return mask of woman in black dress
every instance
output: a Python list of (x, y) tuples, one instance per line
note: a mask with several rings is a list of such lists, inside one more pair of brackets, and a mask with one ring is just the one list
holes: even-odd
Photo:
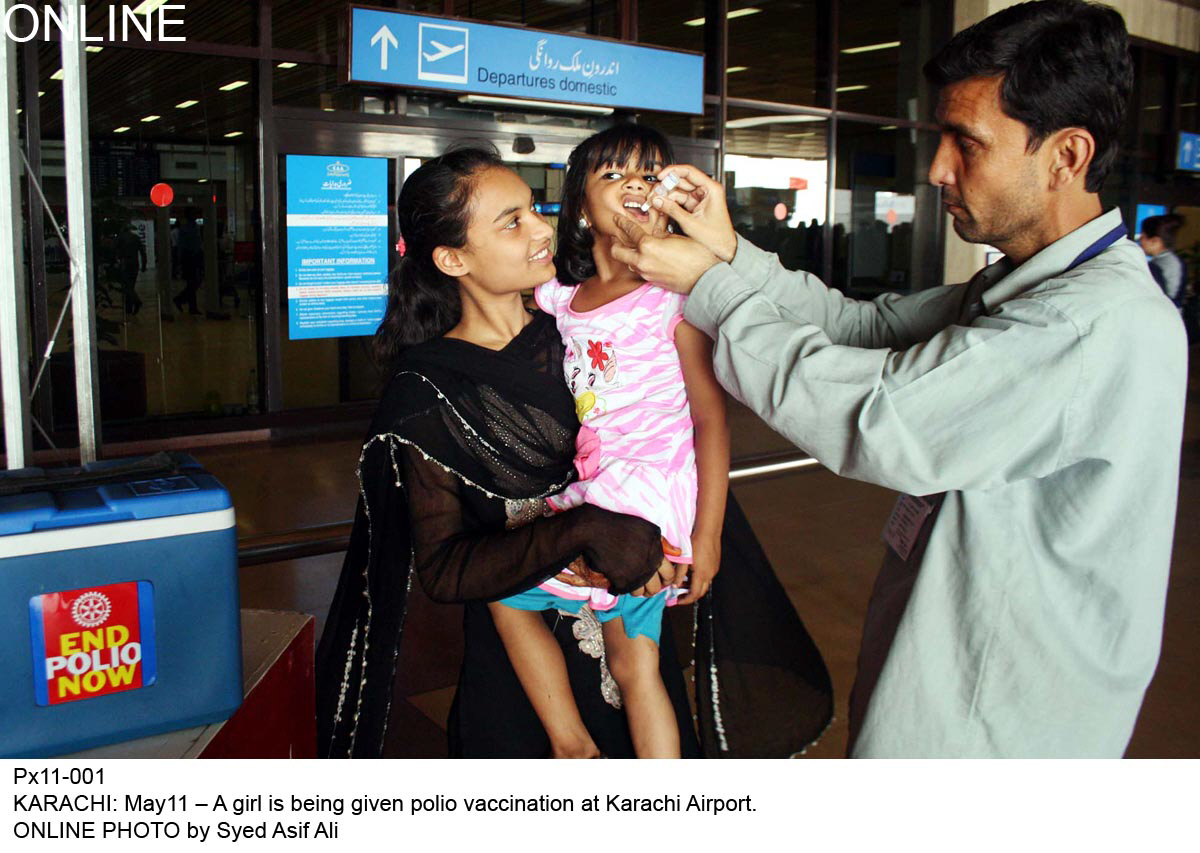
[[(659, 530), (644, 520), (587, 506), (542, 518), (543, 499), (574, 477), (575, 409), (562, 377), (562, 343), (549, 316), (525, 310), (520, 293), (554, 276), (549, 227), (534, 210), (530, 189), (489, 150), (459, 149), (428, 162), (406, 180), (396, 207), (407, 251), (390, 287), (387, 312), (376, 338), (377, 352), (391, 376), (358, 463), (361, 494), (350, 546), (318, 654), (318, 732), (321, 755), (380, 756), (390, 708), (400, 636), (413, 573), (434, 601), (464, 603), (465, 653), (449, 727), (451, 756), (539, 757), (548, 754), (549, 742), (513, 671), (485, 603), (532, 587), (571, 564), (592, 586), (606, 581), (614, 592), (655, 593), (662, 552)], [(735, 504), (730, 501), (719, 581), (731, 595), (711, 594), (697, 610), (696, 691), (705, 754), (776, 755), (798, 751), (824, 729), (832, 709), (828, 674)], [(609, 702), (601, 651), (587, 621), (545, 616), (562, 644), (577, 705), (596, 746), (607, 756), (634, 755), (623, 713)], [(676, 653), (667, 630), (660, 649), (662, 675), (676, 709), (684, 757), (701, 755)], [(750, 568), (726, 572), (731, 559)]]

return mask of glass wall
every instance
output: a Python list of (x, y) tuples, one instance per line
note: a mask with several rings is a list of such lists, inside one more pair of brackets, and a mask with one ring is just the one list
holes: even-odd
[(868, 299), (885, 292), (907, 292), (941, 284), (940, 208), (938, 190), (928, 185), (927, 170), (939, 137), (934, 131), (845, 121), (839, 124), (837, 167), (834, 198), (832, 285), (854, 296)]
[[(385, 158), (390, 201), (407, 171), (465, 138), (489, 140), (520, 171), (552, 216), (564, 163), (573, 145), (616, 120), (645, 121), (672, 137), (682, 158), (721, 172), (737, 228), (742, 235), (779, 255), (786, 267), (814, 272), (839, 288), (862, 295), (940, 282), (941, 216), (924, 174), (933, 133), (920, 63), (950, 33), (951, 0), (775, 0), (730, 2), (723, 21), (713, 0), (528, 0), (424, 0), (391, 5), (411, 11), (635, 41), (707, 55), (704, 114), (640, 113), (589, 115), (528, 106), (467, 104), (450, 93), (346, 83), (347, 3), (276, 0), (264, 5), (238, 0), (212, 0), (186, 6), (187, 45), (102, 45), (87, 54), (92, 188), (102, 355), (102, 420), (109, 440), (155, 432), (169, 434), (362, 416), (380, 386), (369, 356), (369, 336), (291, 342), (286, 328), (286, 155), (296, 153)], [(58, 43), (33, 43), (22, 69), (23, 124), (50, 207), (61, 220), (65, 195)], [(37, 350), (65, 300), (66, 257), (27, 186), (24, 203), (40, 226), (27, 228)], [(68, 323), (56, 346), (52, 404), (45, 406), (48, 431), (70, 429), (73, 419)], [(1179, 123), (1195, 120), (1195, 97), (1163, 131), (1145, 127), (1137, 151), (1163, 151)], [(1196, 86), (1195, 66), (1178, 63), (1155, 86)], [(169, 183), (174, 198), (162, 208), (150, 202), (150, 186)], [(1125, 169), (1131, 176), (1150, 174), (1150, 161), (1139, 153)], [(773, 449), (764, 437), (738, 452)]]
[(828, 37), (830, 15), (833, 4), (827, 0), (772, 0), (760, 3), (731, 2), (727, 20), (728, 43), (728, 60), (726, 72), (730, 97), (827, 107), (830, 103), (830, 45)]
[(1136, 43), (1131, 51), (1134, 64), (1134, 88), (1128, 108), (1117, 161), (1102, 192), (1105, 206), (1120, 206), (1126, 222), (1135, 228), (1145, 215), (1172, 212), (1182, 215), (1183, 223), (1176, 237), (1176, 249), (1185, 259), (1192, 276), (1200, 266), (1200, 175), (1180, 168), (1180, 155), (1189, 135), (1200, 134), (1200, 67), (1195, 54), (1185, 54), (1150, 44)]
[(732, 219), (738, 232), (753, 243), (778, 255), (785, 268), (821, 273), (824, 247), (824, 228), (827, 216), (828, 121), (817, 116), (799, 115), (755, 115), (744, 109), (731, 109), (727, 127), (724, 166), (724, 182)]
[[(259, 282), (254, 239), (255, 201), (254, 126), (249, 94), (254, 64), (240, 60), (109, 46), (87, 52), (92, 247), (96, 296), (101, 427), (114, 435), (138, 430), (148, 418), (162, 423), (258, 413)], [(25, 194), (26, 255), (33, 295), (34, 350), (41, 352), (66, 304), (68, 272), (65, 252), (53, 224), (67, 225), (61, 60), (58, 44), (31, 44), (22, 72), (24, 132), (40, 138), (29, 154), (48, 212), (32, 185)], [(38, 420), (44, 442), (72, 431), (75, 418), (71, 319), (68, 310), (39, 390)], [(196, 17), (191, 34), (224, 37), (206, 17)], [(169, 186), (170, 199), (150, 200), (153, 186)]]

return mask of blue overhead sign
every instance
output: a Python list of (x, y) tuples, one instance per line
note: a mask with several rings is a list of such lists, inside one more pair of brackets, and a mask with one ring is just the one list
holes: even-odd
[(1178, 149), (1177, 169), (1200, 172), (1200, 134), (1185, 132), (1180, 132), (1179, 136)]
[(1167, 209), (1165, 205), (1151, 204), (1137, 204), (1135, 210), (1135, 228), (1133, 232), (1134, 237), (1140, 236), (1142, 232), (1142, 224), (1146, 218), (1153, 216), (1159, 216), (1167, 214)]
[(703, 55), (557, 33), (366, 8), (351, 7), (350, 81), (594, 105), (616, 108), (646, 109), (699, 115), (703, 113)]
[(376, 158), (286, 155), (286, 220), (288, 320), (289, 338), (296, 339), (370, 335), (375, 332), (383, 316), (387, 297), (387, 159)]

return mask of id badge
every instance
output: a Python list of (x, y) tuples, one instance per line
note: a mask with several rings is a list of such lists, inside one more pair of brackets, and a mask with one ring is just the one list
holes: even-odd
[(923, 526), (927, 521), (935, 509), (935, 503), (927, 498), (904, 494), (898, 499), (882, 533), (883, 540), (902, 560), (907, 561)]

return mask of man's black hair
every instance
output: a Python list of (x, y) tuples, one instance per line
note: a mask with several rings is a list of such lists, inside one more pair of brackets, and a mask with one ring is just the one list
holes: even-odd
[(1088, 192), (1098, 193), (1116, 158), (1119, 131), (1132, 85), (1132, 68), (1128, 46), (1128, 36), (1122, 16), (1110, 7), (1081, 0), (1038, 0), (1009, 7), (956, 34), (924, 67), (926, 78), (939, 87), (978, 77), (1003, 76), (1000, 97), (1004, 113), (1028, 126), (1028, 151), (1035, 151), (1050, 134), (1067, 127), (1085, 127), (1095, 139), (1096, 150), (1084, 180)]

